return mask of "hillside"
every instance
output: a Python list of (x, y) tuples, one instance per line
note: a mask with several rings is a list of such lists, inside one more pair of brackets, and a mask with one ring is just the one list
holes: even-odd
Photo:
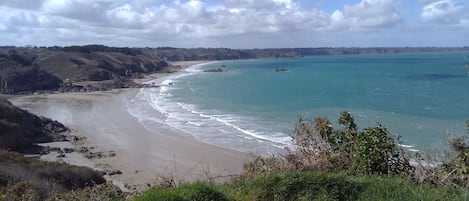
[[(127, 87), (136, 85), (128, 79), (140, 77), (145, 74), (153, 73), (166, 72), (170, 71), (168, 63), (154, 56), (143, 54), (138, 51), (121, 51), (113, 48), (105, 51), (90, 49), (85, 47), (81, 47), (77, 49), (71, 48), (28, 48), (4, 47), (0, 49), (0, 93), (9, 94), (13, 94), (30, 93), (38, 91), (52, 91), (60, 89), (62, 91), (75, 91), (106, 90), (106, 89)], [(105, 81), (108, 80), (115, 81), (105, 86), (89, 86), (78, 83), (84, 81)]]
[(45, 117), (39, 117), (25, 110), (23, 110), (13, 105), (8, 101), (0, 98), (0, 148), (20, 151), (31, 147), (35, 143), (47, 142), (57, 140), (63, 140), (65, 136), (61, 135), (68, 130), (65, 126), (58, 122)]

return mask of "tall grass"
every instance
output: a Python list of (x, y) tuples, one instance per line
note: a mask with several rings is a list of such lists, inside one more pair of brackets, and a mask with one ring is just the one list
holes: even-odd
[(191, 184), (187, 184), (174, 188), (157, 188), (150, 190), (135, 198), (134, 201), (169, 201), (202, 200), (207, 201), (212, 200), (253, 201), (328, 200), (374, 200), (458, 200), (469, 200), (467, 192), (463, 189), (459, 189), (447, 187), (434, 187), (417, 183), (407, 178), (395, 177), (363, 176), (349, 176), (339, 173), (307, 172), (299, 172), (295, 173), (272, 173), (266, 176), (253, 179), (240, 179), (228, 184), (218, 184), (199, 182)]

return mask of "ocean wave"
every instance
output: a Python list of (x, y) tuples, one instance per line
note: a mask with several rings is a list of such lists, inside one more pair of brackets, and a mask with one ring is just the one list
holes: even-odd
[(260, 126), (255, 124), (256, 120), (251, 117), (246, 117), (232, 114), (228, 114), (220, 111), (208, 111), (198, 108), (198, 106), (180, 101), (173, 96), (172, 92), (179, 89), (178, 85), (183, 77), (203, 72), (200, 68), (204, 65), (196, 65), (186, 69), (186, 73), (168, 77), (160, 83), (160, 88), (155, 89), (151, 88), (145, 89), (141, 89), (134, 99), (129, 102), (133, 103), (127, 107), (130, 114), (138, 118), (140, 123), (145, 124), (152, 121), (165, 124), (172, 127), (183, 131), (194, 136), (198, 140), (215, 145), (239, 150), (264, 154), (268, 154), (276, 152), (291, 144), (291, 139), (284, 134), (280, 134), (270, 135), (261, 131), (257, 130)]

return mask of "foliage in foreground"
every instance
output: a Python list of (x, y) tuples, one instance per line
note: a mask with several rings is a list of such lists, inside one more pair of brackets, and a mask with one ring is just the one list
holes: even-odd
[[(448, 139), (449, 149), (453, 152), (453, 156), (449, 157), (438, 166), (434, 168), (423, 167), (425, 175), (424, 181), (435, 185), (442, 185), (459, 187), (463, 187), (469, 190), (469, 147), (468, 143), (469, 137), (467, 136), (461, 136), (459, 137), (451, 137)], [(467, 121), (467, 130), (469, 135), (469, 121)], [(423, 160), (428, 162), (429, 160), (424, 158)]]
[(0, 200), (12, 201), (19, 200), (43, 200), (51, 194), (76, 190), (106, 182), (101, 173), (93, 170), (89, 168), (73, 166), (59, 163), (41, 161), (33, 158), (26, 158), (17, 153), (0, 150)]
[(229, 184), (219, 185), (200, 182), (191, 184), (187, 184), (174, 188), (156, 188), (148, 191), (134, 199), (134, 201), (187, 201), (191, 200), (206, 201), (212, 200), (253, 201), (313, 200), (469, 200), (467, 192), (447, 187), (442, 187), (436, 188), (421, 184), (418, 184), (408, 179), (397, 177), (393, 177), (385, 178), (377, 176), (347, 176), (343, 174), (333, 173), (309, 172), (298, 172), (296, 173), (273, 173), (266, 176), (253, 179), (241, 179)]
[(312, 170), (330, 172), (336, 172), (338, 171), (354, 175), (358, 174), (395, 175), (414, 175), (414, 168), (410, 165), (408, 156), (403, 150), (398, 147), (397, 139), (392, 137), (388, 130), (383, 126), (379, 124), (375, 127), (371, 127), (359, 130), (352, 116), (347, 112), (342, 112), (338, 121), (341, 129), (335, 129), (327, 118), (317, 117), (314, 121), (301, 118), (298, 121), (292, 137), (296, 145), (296, 150), (290, 152), (282, 157), (277, 156), (271, 157), (260, 157), (244, 166), (244, 174), (249, 177), (263, 176), (273, 171), (294, 171)]

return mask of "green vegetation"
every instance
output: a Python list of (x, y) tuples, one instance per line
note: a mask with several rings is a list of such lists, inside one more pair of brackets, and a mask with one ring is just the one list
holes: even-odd
[(297, 124), (292, 137), (297, 146), (296, 151), (291, 151), (282, 157), (259, 158), (245, 165), (245, 175), (250, 177), (263, 176), (272, 170), (293, 172), (297, 171), (312, 170), (330, 172), (343, 172), (352, 175), (358, 175), (362, 174), (371, 175), (414, 175), (414, 169), (409, 162), (409, 156), (401, 149), (397, 145), (397, 140), (393, 138), (384, 126), (378, 124), (377, 126), (359, 130), (352, 116), (346, 112), (342, 112), (338, 121), (341, 129), (336, 130), (327, 118), (318, 117), (313, 121), (300, 118)]
[(224, 186), (218, 186), (214, 184), (203, 182), (195, 182), (197, 183), (183, 185), (177, 188), (171, 188), (167, 189), (163, 188), (157, 188), (147, 191), (143, 195), (139, 196), (134, 199), (136, 201), (155, 201), (159, 200), (172, 201), (203, 201), (208, 200), (225, 201), (229, 200), (226, 193), (222, 192)]
[(220, 185), (199, 182), (191, 184), (186, 184), (179, 187), (166, 189), (156, 188), (148, 191), (134, 199), (136, 201), (165, 201), (214, 200), (253, 201), (314, 200), (422, 200), (469, 200), (469, 195), (463, 191), (459, 191), (449, 187), (434, 188), (427, 185), (418, 184), (409, 179), (397, 177), (385, 178), (377, 176), (349, 176), (339, 173), (303, 172), (296, 173), (272, 173), (267, 176), (254, 179), (241, 179), (230, 184)]

